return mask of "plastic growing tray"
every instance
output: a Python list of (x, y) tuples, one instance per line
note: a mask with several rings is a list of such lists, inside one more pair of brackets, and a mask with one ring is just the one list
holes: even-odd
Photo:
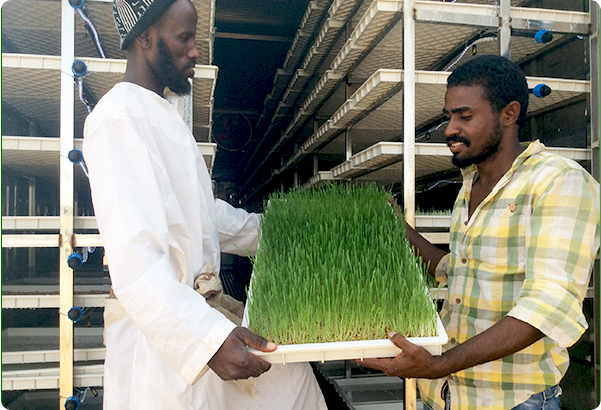
[[(279, 345), (275, 351), (268, 353), (249, 348), (252, 353), (271, 363), (280, 364), (299, 362), (323, 362), (327, 361), (387, 357), (394, 357), (402, 351), (388, 339), (380, 340), (369, 340), (319, 343), (284, 345)], [(418, 337), (406, 338), (412, 343), (423, 347), (434, 355), (441, 355), (443, 346), (448, 341), (448, 337), (439, 317), (437, 317), (437, 330), (438, 336), (432, 337)], [(248, 327), (248, 317), (245, 310), (242, 326)]]

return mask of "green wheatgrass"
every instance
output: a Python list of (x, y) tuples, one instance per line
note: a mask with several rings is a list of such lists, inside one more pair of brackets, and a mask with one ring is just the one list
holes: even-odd
[(387, 192), (382, 188), (371, 185), (361, 187), (331, 184), (310, 190), (271, 194), (263, 215), (259, 248), (256, 255), (248, 309), (249, 329), (279, 344), (290, 344), (385, 339), (392, 329), (408, 337), (437, 336), (436, 311), (433, 302), (426, 289), (426, 268), (420, 259), (415, 256), (405, 235), (405, 224), (403, 215), (396, 216), (388, 201)]

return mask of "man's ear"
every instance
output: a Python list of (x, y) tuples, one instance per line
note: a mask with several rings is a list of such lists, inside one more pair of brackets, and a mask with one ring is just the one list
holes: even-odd
[(135, 40), (142, 48), (143, 49), (148, 49), (151, 47), (152, 43), (151, 34), (149, 29), (147, 29), (136, 38)]
[(518, 118), (520, 114), (521, 109), (521, 105), (518, 101), (513, 101), (508, 104), (505, 107), (502, 111), (501, 116), (501, 121), (505, 126), (509, 126), (517, 123)]

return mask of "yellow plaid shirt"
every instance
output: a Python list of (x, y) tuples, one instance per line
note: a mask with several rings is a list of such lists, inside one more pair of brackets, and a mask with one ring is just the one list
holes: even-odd
[(451, 394), (452, 410), (510, 409), (525, 401), (532, 395), (557, 384), (566, 372), (569, 362), (567, 347), (575, 343), (588, 327), (581, 308), (599, 244), (599, 184), (577, 163), (545, 151), (544, 144), (532, 142), (468, 219), (468, 211), (471, 189), (477, 174), (476, 166), (463, 169), (463, 186), (454, 205), (451, 228), (450, 252), (437, 267), (437, 276), (448, 276), (448, 295), (441, 312), (441, 318), (450, 339), (443, 350), (447, 350), (484, 331), (508, 315), (527, 322), (546, 335), (534, 344), (512, 355), (458, 372), (444, 379), (419, 381), (422, 399), (436, 410), (445, 409), (440, 393), (444, 380), (448, 381)]

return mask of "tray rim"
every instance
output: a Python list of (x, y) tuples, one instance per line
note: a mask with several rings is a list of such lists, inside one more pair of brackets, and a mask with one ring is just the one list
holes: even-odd
[[(264, 352), (248, 347), (249, 351), (259, 357), (271, 363), (283, 363), (281, 364), (300, 362), (322, 362), (334, 360), (346, 360), (382, 357), (393, 357), (401, 353), (401, 349), (396, 346), (390, 339), (314, 343), (279, 345), (274, 352)], [(442, 345), (448, 343), (448, 337), (439, 315), (437, 313), (437, 336), (419, 337), (410, 337), (406, 339), (410, 342), (427, 349), (433, 354), (441, 354)], [(245, 309), (242, 326), (247, 328), (248, 322), (247, 309)], [(332, 353), (336, 354), (335, 358), (329, 358), (325, 356)]]

